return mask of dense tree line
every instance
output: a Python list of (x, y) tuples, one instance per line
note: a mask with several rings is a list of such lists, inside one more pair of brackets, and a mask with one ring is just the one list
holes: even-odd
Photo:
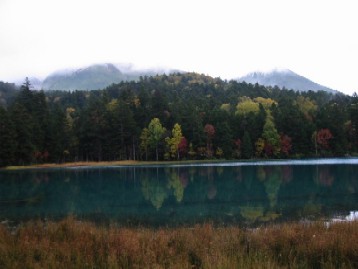
[(89, 91), (32, 91), (28, 80), (17, 90), (9, 90), (9, 85), (2, 83), (0, 89), (2, 101), (0, 105), (0, 165), (89, 160), (93, 161), (134, 159), (139, 160), (208, 159), (292, 158), (322, 156), (342, 156), (355, 154), (358, 150), (358, 97), (322, 92), (297, 92), (289, 90), (224, 80), (194, 73), (141, 77), (138, 82), (124, 82), (112, 85), (103, 90)]

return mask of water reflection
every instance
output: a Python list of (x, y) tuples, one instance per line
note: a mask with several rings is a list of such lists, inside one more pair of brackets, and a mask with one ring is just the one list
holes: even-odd
[(233, 223), (254, 225), (267, 222), (305, 219), (328, 218), (339, 215), (347, 215), (351, 211), (357, 210), (358, 195), (356, 191), (358, 186), (357, 177), (358, 165), (335, 164), (315, 165), (214, 166), (190, 167), (181, 166), (143, 167), (75, 169), (62, 169), (22, 171), (1, 171), (0, 176), (0, 220), (5, 219), (17, 220), (39, 218), (60, 218), (69, 214), (88, 219), (106, 219), (126, 224), (157, 225), (176, 225), (210, 221), (227, 224)]
[(335, 178), (334, 179), (334, 175), (330, 170), (330, 166), (323, 166), (319, 167), (316, 167), (316, 180), (317, 184), (324, 186), (332, 186), (333, 183)]

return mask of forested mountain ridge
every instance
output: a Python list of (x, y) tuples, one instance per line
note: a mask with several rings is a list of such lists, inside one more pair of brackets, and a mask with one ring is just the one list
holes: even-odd
[(71, 161), (80, 160), (113, 160), (136, 159), (140, 160), (211, 159), (289, 158), (323, 156), (342, 156), (354, 154), (358, 151), (358, 98), (339, 94), (332, 94), (322, 91), (297, 92), (242, 82), (224, 80), (194, 73), (177, 73), (169, 75), (139, 77), (139, 81), (123, 82), (112, 85), (102, 90), (84, 91), (32, 91), (27, 80), (16, 96), (8, 102), (6, 107), (0, 107), (0, 145), (0, 165)]

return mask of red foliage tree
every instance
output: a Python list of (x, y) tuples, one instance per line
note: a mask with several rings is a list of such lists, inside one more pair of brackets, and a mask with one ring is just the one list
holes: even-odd
[(206, 124), (204, 128), (204, 131), (207, 135), (208, 139), (212, 139), (213, 138), (215, 134), (215, 130), (214, 126), (210, 124)]
[(327, 129), (322, 129), (317, 132), (317, 137), (316, 135), (317, 143), (322, 149), (328, 149), (329, 147), (329, 140), (333, 138), (333, 136), (329, 129), (325, 128)]
[(287, 156), (288, 156), (291, 150), (292, 146), (292, 140), (289, 136), (282, 134), (281, 134), (280, 138), (281, 148), (281, 152)]
[(188, 143), (186, 138), (184, 137), (182, 137), (180, 143), (178, 145), (178, 150), (180, 154), (180, 156), (184, 156), (187, 152), (188, 148)]
[(207, 145), (206, 156), (209, 157), (209, 158), (213, 156), (212, 145), (211, 141), (215, 134), (215, 130), (214, 126), (210, 124), (206, 124), (204, 128), (204, 131), (207, 135)]

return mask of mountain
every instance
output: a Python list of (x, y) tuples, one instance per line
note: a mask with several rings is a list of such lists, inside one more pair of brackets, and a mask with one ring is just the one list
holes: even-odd
[[(108, 63), (104, 64), (96, 64), (78, 69), (70, 69), (57, 71), (48, 76), (42, 81), (34, 77), (29, 78), (33, 89), (56, 90), (92, 90), (103, 89), (114, 83), (118, 83), (128, 81), (138, 81), (141, 76), (152, 76), (173, 73), (183, 73), (183, 71), (172, 69), (135, 69), (131, 64), (117, 64)], [(245, 76), (235, 79), (240, 82), (244, 81), (253, 84), (257, 83), (261, 85), (290, 89), (298, 91), (324, 91), (332, 93), (338, 92), (314, 82), (287, 69), (274, 69), (268, 72), (254, 72), (250, 73)], [(19, 81), (15, 83), (21, 87), (23, 81)]]
[[(82, 69), (58, 71), (46, 77), (42, 84), (42, 88), (45, 90), (93, 90), (102, 89), (114, 83), (119, 83), (123, 81), (138, 81), (140, 76), (153, 76), (159, 74), (163, 74), (167, 72), (166, 70), (162, 69), (135, 70), (129, 65), (118, 64), (118, 65), (108, 63), (106, 64), (95, 64)], [(175, 70), (169, 70), (169, 72), (175, 72)]]
[(311, 90), (315, 92), (320, 91), (324, 91), (332, 93), (337, 93), (337, 91), (331, 89), (314, 82), (287, 69), (275, 69), (268, 72), (254, 72), (250, 73), (245, 76), (236, 79), (241, 82), (244, 81), (253, 84), (257, 83), (261, 85), (268, 86), (273, 86), (271, 87), (277, 86), (280, 88), (292, 89), (298, 91), (307, 91)]

